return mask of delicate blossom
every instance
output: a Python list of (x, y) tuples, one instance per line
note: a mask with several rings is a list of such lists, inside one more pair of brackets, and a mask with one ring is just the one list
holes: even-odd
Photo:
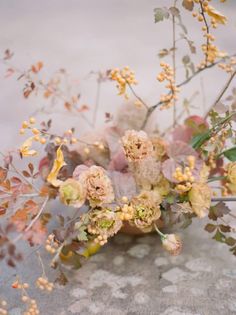
[(143, 191), (137, 196), (132, 199), (131, 204), (134, 210), (133, 219), (131, 222), (133, 224), (138, 228), (143, 231), (147, 232), (152, 230), (152, 225), (155, 221), (159, 219), (161, 215), (160, 206), (162, 199), (158, 192), (150, 191)]
[(175, 234), (166, 234), (161, 237), (163, 248), (169, 252), (170, 254), (175, 256), (180, 254), (180, 253), (182, 249), (182, 242), (179, 236)]
[(112, 202), (114, 199), (114, 193), (111, 181), (110, 179), (103, 168), (98, 166), (91, 166), (91, 167), (80, 174), (79, 179), (84, 186), (86, 190), (87, 198), (89, 201), (91, 206), (95, 206), (103, 204)]
[(202, 218), (206, 216), (210, 207), (211, 203), (211, 189), (207, 184), (203, 183), (194, 183), (191, 189), (188, 194), (191, 205), (194, 213), (200, 218)]
[(81, 182), (76, 180), (72, 178), (69, 178), (61, 184), (59, 190), (60, 198), (61, 202), (69, 206), (77, 207), (81, 207), (84, 203), (86, 198), (86, 192)]
[(100, 245), (104, 245), (107, 241), (108, 238), (114, 235), (119, 231), (122, 226), (122, 222), (118, 214), (111, 209), (106, 207), (102, 208), (96, 208), (90, 211), (89, 215), (89, 219), (88, 232), (93, 235), (96, 235), (95, 242), (99, 243)]
[(137, 162), (142, 160), (148, 157), (149, 156), (153, 153), (153, 146), (151, 141), (148, 137), (146, 133), (143, 131), (128, 130), (122, 138), (122, 143), (125, 153), (127, 159), (131, 162)]

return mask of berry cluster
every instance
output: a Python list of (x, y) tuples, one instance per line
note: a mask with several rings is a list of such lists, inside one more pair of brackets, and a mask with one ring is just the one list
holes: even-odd
[(26, 295), (23, 295), (22, 298), (22, 302), (26, 303), (27, 305), (27, 310), (22, 314), (25, 315), (39, 315), (40, 313), (36, 300), (32, 299)]
[(47, 239), (46, 242), (45, 248), (47, 252), (48, 252), (53, 255), (55, 254), (59, 246), (60, 245), (56, 242), (53, 234), (50, 234)]
[(49, 282), (49, 280), (45, 277), (39, 277), (36, 281), (36, 286), (41, 290), (48, 290), (46, 291), (51, 292), (53, 290), (54, 286), (55, 285), (51, 282)]
[(170, 90), (168, 94), (162, 94), (160, 98), (160, 100), (163, 104), (164, 103), (161, 108), (161, 109), (168, 108), (174, 105), (175, 100), (179, 99), (178, 98), (177, 93), (179, 93), (180, 89), (175, 85), (174, 72), (174, 71), (169, 64), (162, 62), (161, 61), (160, 65), (162, 68), (162, 72), (157, 76), (157, 80), (160, 82), (167, 81), (167, 83), (165, 87)]
[(127, 204), (125, 204), (120, 210), (122, 211), (119, 214), (120, 219), (123, 221), (127, 221), (132, 219), (134, 215), (134, 211), (133, 207)]
[(227, 62), (223, 63), (219, 63), (218, 66), (219, 68), (223, 70), (227, 73), (231, 73), (230, 74), (234, 71), (235, 71), (236, 59), (235, 57), (232, 57), (228, 59)]
[(135, 85), (138, 83), (136, 79), (135, 78), (135, 74), (132, 70), (131, 72), (130, 68), (127, 66), (122, 69), (116, 68), (110, 71), (110, 79), (116, 81), (117, 83), (117, 88), (119, 92), (118, 94), (120, 95), (124, 95), (127, 100), (129, 98), (127, 92), (126, 94), (126, 89), (127, 85)]
[(195, 166), (195, 157), (193, 156), (187, 156), (188, 166), (184, 167), (184, 169), (181, 169), (181, 167), (177, 167), (174, 173), (173, 174), (173, 178), (182, 183), (177, 184), (175, 188), (178, 192), (183, 193), (190, 190), (192, 186), (192, 184), (195, 180), (194, 176), (193, 176), (192, 172)]

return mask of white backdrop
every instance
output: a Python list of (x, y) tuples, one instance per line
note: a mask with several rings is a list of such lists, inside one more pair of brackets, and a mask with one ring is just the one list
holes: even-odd
[[(94, 78), (87, 79), (88, 73), (92, 70), (101, 70), (128, 65), (135, 71), (139, 84), (136, 88), (137, 92), (148, 104), (152, 104), (159, 100), (162, 85), (156, 80), (156, 76), (160, 69), (157, 53), (162, 48), (171, 48), (171, 23), (167, 21), (158, 24), (154, 23), (153, 11), (155, 7), (171, 5), (171, 1), (137, 0), (42, 0), (38, 1), (28, 0), (0, 0), (0, 49), (1, 55), (7, 47), (16, 53), (12, 61), (18, 68), (25, 69), (41, 59), (45, 65), (42, 73), (44, 77), (49, 77), (57, 68), (65, 67), (71, 74), (72, 78), (79, 79), (78, 92), (82, 92), (82, 102), (94, 106), (96, 90), (96, 83)], [(9, 149), (22, 140), (17, 132), (22, 121), (33, 111), (44, 104), (44, 100), (31, 97), (27, 100), (22, 97), (21, 86), (14, 77), (6, 79), (4, 78), (6, 67), (0, 64), (0, 128), (1, 150)], [(236, 52), (236, 1), (227, 1), (224, 5), (215, 0), (213, 4), (229, 18), (228, 27), (220, 26), (215, 33), (218, 39), (217, 43), (221, 49), (225, 49), (230, 53)], [(210, 105), (216, 96), (219, 89), (228, 77), (217, 69), (207, 71), (205, 75), (197, 77), (187, 88), (183, 88), (182, 98), (190, 96), (200, 87), (200, 80), (202, 80), (206, 96), (206, 104)], [(98, 125), (104, 123), (104, 111), (114, 112), (123, 101), (122, 97), (118, 97), (114, 83), (107, 83), (102, 86)], [(184, 22), (188, 28), (190, 38), (199, 42), (203, 39), (198, 22), (192, 18), (191, 13), (184, 10), (183, 15)], [(53, 128), (64, 130), (74, 124), (82, 132), (85, 127), (79, 118), (56, 115), (58, 119)], [(167, 126), (171, 118), (167, 112), (156, 112), (154, 123)], [(181, 58), (185, 53), (190, 54), (187, 46), (184, 42), (180, 42), (176, 56)], [(202, 97), (198, 97), (194, 103), (198, 108), (197, 113), (202, 113)], [(177, 82), (182, 81), (181, 62), (178, 62)]]

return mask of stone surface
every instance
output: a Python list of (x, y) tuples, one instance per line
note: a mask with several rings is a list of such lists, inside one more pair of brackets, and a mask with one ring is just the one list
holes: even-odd
[[(231, 315), (236, 314), (236, 276), (235, 271), (236, 259), (229, 253), (228, 248), (220, 246), (215, 241), (211, 240), (206, 232), (202, 232), (204, 222), (196, 220), (192, 227), (183, 232), (182, 238), (184, 243), (182, 255), (176, 257), (172, 257), (162, 249), (158, 235), (154, 234), (137, 237), (118, 235), (96, 255), (91, 258), (80, 270), (76, 271), (65, 270), (70, 281), (65, 288), (57, 285), (55, 291), (49, 295), (34, 288), (34, 281), (40, 275), (41, 271), (35, 255), (29, 255), (26, 259), (26, 263), (18, 266), (17, 272), (24, 280), (29, 282), (31, 286), (29, 292), (38, 302), (42, 314), (47, 315), (57, 314), (62, 315), (143, 315)], [(10, 288), (14, 278), (14, 272), (6, 268), (1, 279), (1, 296), (9, 301), (10, 315), (22, 315), (23, 305), (20, 301), (20, 293)], [(46, 272), (50, 280), (55, 279), (56, 275), (55, 271), (48, 268), (46, 263)], [(43, 260), (49, 263), (49, 256), (42, 250)]]

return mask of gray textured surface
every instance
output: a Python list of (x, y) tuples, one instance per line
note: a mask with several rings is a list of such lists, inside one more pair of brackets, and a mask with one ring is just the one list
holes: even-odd
[[(27, 264), (21, 265), (18, 271), (31, 285), (31, 295), (38, 300), (41, 314), (48, 315), (91, 315), (95, 314), (102, 315), (217, 315), (230, 315), (236, 314), (236, 258), (231, 255), (226, 247), (210, 239), (206, 232), (202, 232), (201, 224), (198, 220), (191, 229), (186, 230), (182, 236), (184, 243), (183, 253), (179, 256), (173, 257), (164, 252), (160, 245), (158, 235), (149, 235), (142, 237), (132, 237), (122, 234), (118, 235), (96, 255), (94, 256), (77, 272), (67, 272), (70, 282), (65, 288), (59, 287), (51, 294), (42, 293), (33, 287), (33, 283), (41, 271), (36, 258), (31, 255), (27, 260)], [(11, 308), (10, 315), (20, 315), (22, 309), (19, 294), (9, 287), (12, 282), (8, 279), (7, 285), (1, 286), (2, 295), (8, 298)], [(50, 280), (55, 279), (54, 271), (47, 271)], [(45, 260), (49, 259), (47, 255), (43, 255)]]

